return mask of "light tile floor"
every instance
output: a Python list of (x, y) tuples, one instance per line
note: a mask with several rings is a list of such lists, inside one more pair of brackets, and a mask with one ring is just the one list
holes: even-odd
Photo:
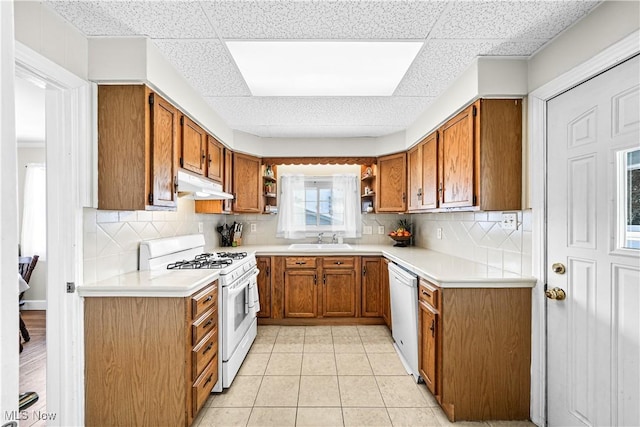
[(535, 427), (531, 422), (464, 422), (450, 423), (424, 384), (416, 384), (406, 372), (392, 345), (392, 338), (386, 326), (259, 326), (258, 336), (231, 387), (222, 393), (212, 395), (192, 425), (200, 427), (229, 426), (410, 426), (511, 427)]

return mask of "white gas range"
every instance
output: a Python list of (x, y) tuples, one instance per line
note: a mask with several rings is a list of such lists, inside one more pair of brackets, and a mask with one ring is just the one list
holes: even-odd
[(224, 388), (228, 388), (235, 377), (257, 334), (257, 313), (260, 309), (257, 282), (258, 269), (255, 254), (251, 252), (214, 252), (208, 253), (204, 251), (205, 241), (204, 236), (199, 234), (144, 241), (140, 243), (139, 270), (154, 270), (165, 269), (169, 270), (216, 269), (220, 274), (218, 282), (221, 290), (218, 294), (218, 307), (219, 347), (221, 351), (219, 370), (219, 380), (213, 390), (220, 391)]

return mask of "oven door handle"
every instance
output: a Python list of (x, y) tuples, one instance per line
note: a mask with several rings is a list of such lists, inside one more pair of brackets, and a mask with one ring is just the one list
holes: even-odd
[(244, 313), (247, 314), (249, 313), (249, 286), (246, 286), (244, 289), (244, 294), (245, 292), (244, 299)]

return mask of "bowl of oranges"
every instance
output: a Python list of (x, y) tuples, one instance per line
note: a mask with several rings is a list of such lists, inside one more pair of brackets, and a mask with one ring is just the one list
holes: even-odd
[(400, 247), (407, 247), (411, 239), (412, 235), (411, 230), (410, 232), (410, 227), (406, 220), (401, 220), (396, 230), (389, 232), (388, 236), (396, 242), (393, 246)]

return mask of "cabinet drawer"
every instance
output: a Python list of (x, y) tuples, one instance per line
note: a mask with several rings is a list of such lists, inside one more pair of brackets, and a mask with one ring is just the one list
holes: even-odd
[(195, 417), (206, 401), (218, 380), (218, 355), (217, 352), (215, 356), (211, 361), (204, 371), (193, 384), (192, 389), (192, 397), (193, 411), (192, 416)]
[(322, 268), (348, 268), (353, 269), (355, 266), (355, 257), (326, 257), (322, 258)]
[(198, 318), (201, 314), (205, 312), (211, 308), (217, 307), (217, 301), (218, 291), (217, 280), (210, 285), (191, 297), (192, 313), (192, 318), (194, 319)]
[(215, 328), (217, 324), (218, 311), (212, 309), (206, 313), (202, 316), (193, 322), (192, 327), (192, 345), (196, 345), (201, 339)]
[(298, 268), (316, 268), (317, 264), (317, 257), (285, 257), (285, 266), (287, 269)]
[(420, 301), (423, 301), (430, 305), (435, 309), (439, 309), (439, 288), (430, 283), (424, 279), (420, 279), (418, 291)]
[(192, 350), (192, 380), (195, 380), (202, 372), (211, 360), (211, 359), (217, 355), (218, 349), (218, 329), (216, 328), (205, 336)]

